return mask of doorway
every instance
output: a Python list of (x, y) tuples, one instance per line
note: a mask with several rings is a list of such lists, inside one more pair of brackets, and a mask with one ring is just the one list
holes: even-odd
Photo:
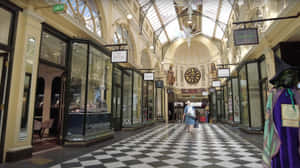
[(119, 85), (114, 85), (113, 106), (113, 127), (115, 131), (117, 131), (121, 130), (122, 126), (121, 113), (121, 103), (122, 95), (121, 86)]
[(63, 119), (64, 112), (62, 103), (64, 102), (64, 82), (65, 84), (64, 75), (64, 69), (49, 65), (44, 63), (39, 64), (36, 95), (36, 99), (34, 116), (34, 120), (33, 141), (32, 139), (33, 147), (33, 153), (38, 153), (42, 151), (47, 150), (58, 147), (60, 143), (60, 136), (62, 135)]
[(1, 134), (2, 136), (3, 119), (4, 105), (5, 99), (4, 101), (5, 91), (7, 69), (8, 53), (1, 53), (0, 51), (0, 143), (2, 139)]

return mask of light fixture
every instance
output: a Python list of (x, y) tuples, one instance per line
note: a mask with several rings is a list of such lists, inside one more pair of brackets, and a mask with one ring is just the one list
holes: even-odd
[(152, 45), (149, 47), (152, 51), (154, 48), (154, 46)]
[(192, 24), (192, 20), (188, 20), (187, 22), (188, 24)]
[(132, 14), (128, 14), (127, 17), (127, 19), (131, 20), (133, 18)]

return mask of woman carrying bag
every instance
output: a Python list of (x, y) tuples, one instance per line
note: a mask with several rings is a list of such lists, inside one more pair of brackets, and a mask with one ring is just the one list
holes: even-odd
[(185, 121), (185, 123), (188, 128), (187, 132), (188, 131), (190, 134), (192, 131), (193, 126), (194, 128), (196, 116), (195, 110), (192, 106), (190, 101), (188, 100), (186, 103), (187, 105), (184, 110), (184, 114), (183, 117)]

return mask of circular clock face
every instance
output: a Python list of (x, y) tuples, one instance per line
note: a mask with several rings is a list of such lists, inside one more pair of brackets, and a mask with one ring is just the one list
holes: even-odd
[(185, 80), (190, 84), (194, 84), (198, 83), (201, 78), (201, 74), (199, 70), (196, 68), (191, 68), (187, 69), (184, 75), (185, 76)]

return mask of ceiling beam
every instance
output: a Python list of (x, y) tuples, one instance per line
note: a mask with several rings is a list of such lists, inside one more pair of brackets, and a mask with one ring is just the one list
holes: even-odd
[(217, 26), (217, 23), (218, 19), (219, 21), (220, 11), (221, 13), (222, 1), (224, 0), (219, 0), (218, 11), (217, 12), (215, 26), (214, 28), (213, 37), (215, 37), (218, 24)]
[(155, 1), (153, 4), (153, 8), (154, 8), (160, 22), (162, 26), (163, 30), (164, 31), (167, 38), (168, 42), (170, 42), (170, 39), (166, 30), (162, 19), (156, 4), (155, 5)]

